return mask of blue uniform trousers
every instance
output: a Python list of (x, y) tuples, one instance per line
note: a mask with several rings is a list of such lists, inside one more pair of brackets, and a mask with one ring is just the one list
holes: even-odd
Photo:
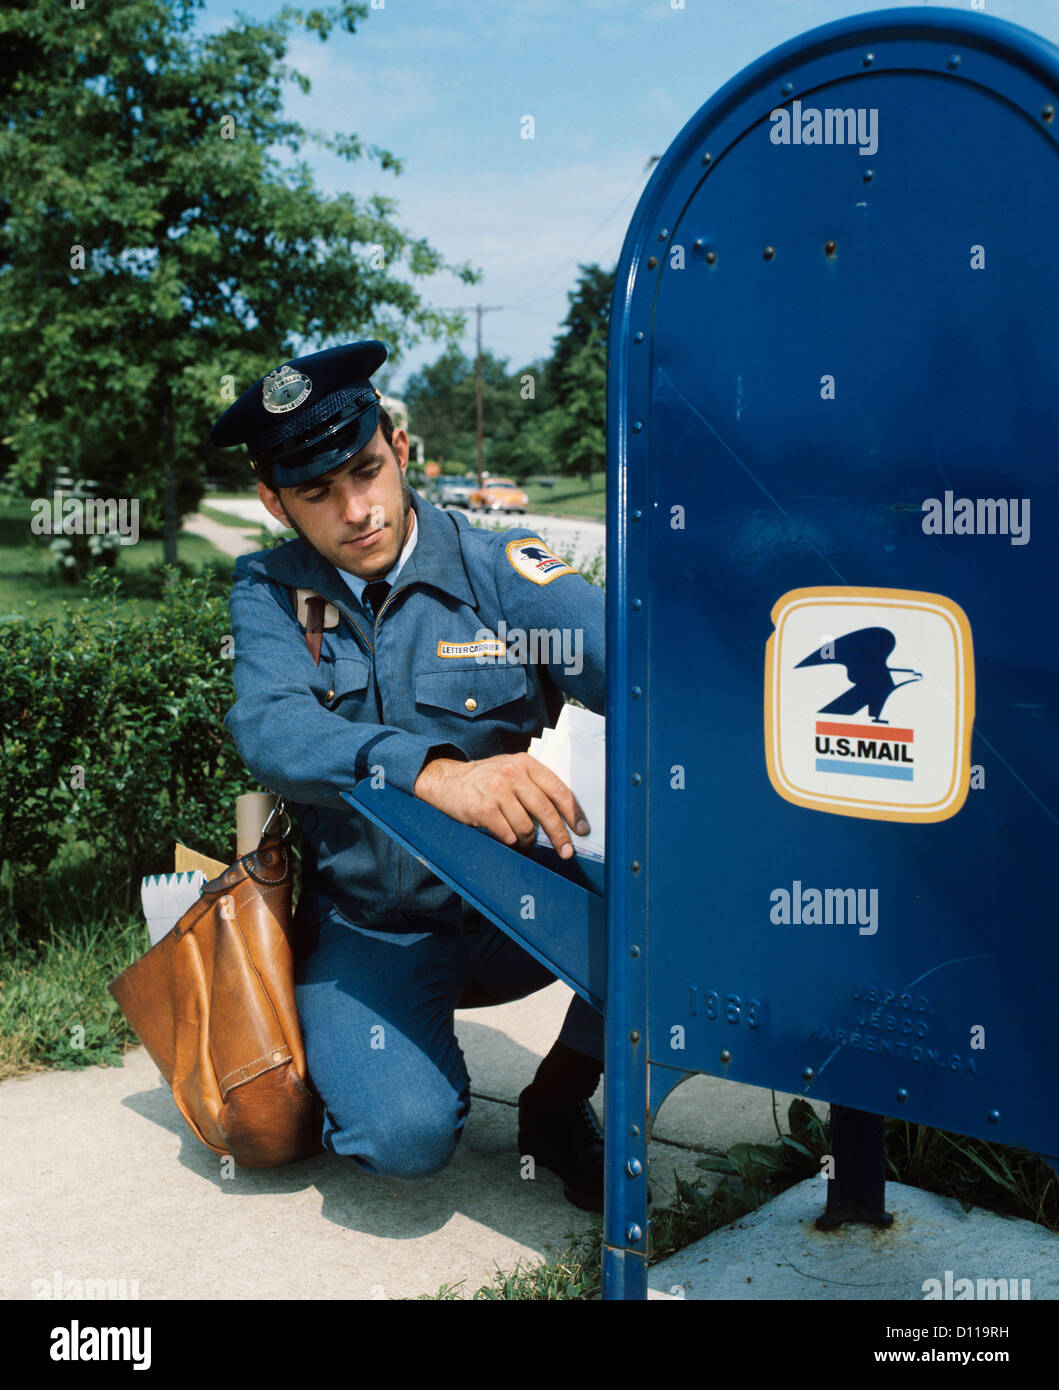
[[(295, 977), (296, 1000), (306, 1051), (309, 1074), (326, 1108), (322, 1144), (333, 1152), (349, 1156), (363, 1171), (412, 1180), (440, 1172), (452, 1157), (470, 1108), (470, 1077), (454, 1031), (453, 1009), (485, 1007), (520, 999), (554, 982), (556, 976), (504, 933), (482, 918), (477, 932), (442, 923), (425, 930), (414, 927), (372, 930), (348, 921), (332, 904), (318, 921), (301, 926)], [(574, 1051), (604, 1060), (603, 1015), (575, 994), (557, 1040)]]

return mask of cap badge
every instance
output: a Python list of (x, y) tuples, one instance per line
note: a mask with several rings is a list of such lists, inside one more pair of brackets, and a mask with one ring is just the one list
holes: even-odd
[(297, 408), (309, 395), (313, 386), (310, 379), (290, 366), (284, 366), (268, 374), (262, 382), (262, 401), (264, 409), (270, 413), (285, 413)]

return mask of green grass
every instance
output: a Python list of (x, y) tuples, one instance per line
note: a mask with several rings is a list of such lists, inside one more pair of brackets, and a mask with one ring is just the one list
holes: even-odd
[(249, 531), (266, 528), (246, 519), (225, 511), (215, 508), (203, 503), (198, 507), (198, 513), (220, 524), (234, 528)]
[[(67, 604), (82, 602), (88, 595), (85, 585), (68, 583), (60, 577), (48, 547), (50, 537), (34, 535), (29, 529), (30, 515), (28, 501), (0, 504), (0, 622), (15, 617), (59, 617)], [(146, 539), (134, 545), (120, 548), (116, 571), (122, 577), (126, 599), (132, 611), (147, 615), (155, 609), (162, 593), (163, 541)], [(230, 574), (235, 560), (223, 555), (205, 539), (184, 533), (179, 538), (180, 567), (196, 574), (211, 568), (225, 575)]]
[(527, 480), (520, 485), (530, 498), (530, 510), (541, 513), (602, 521), (606, 518), (605, 472), (594, 473), (590, 486), (584, 478), (556, 477), (554, 488), (544, 488), (534, 479)]
[[(469, 1296), (474, 1301), (547, 1301), (592, 1299), (601, 1293), (601, 1260), (600, 1255), (601, 1225), (597, 1222), (595, 1228), (587, 1233), (566, 1232), (564, 1239), (571, 1242), (550, 1260), (536, 1264), (517, 1263), (514, 1270), (505, 1272), (497, 1267), (490, 1283), (480, 1287)], [(461, 1290), (465, 1280), (452, 1285), (442, 1285), (434, 1295), (421, 1295), (418, 1301), (463, 1301)]]
[(0, 931), (3, 953), (0, 969), (0, 1079), (46, 1069), (75, 1069), (93, 1065), (118, 1065), (125, 1050), (139, 1044), (106, 987), (108, 982), (146, 951), (148, 943), (144, 919), (114, 913), (64, 927), (31, 946), (19, 941), (7, 928)]
[(150, 943), (142, 913), (126, 912), (108, 901), (94, 861), (81, 846), (67, 846), (51, 869), (35, 879), (33, 901), (18, 903), (8, 882), (4, 883), (6, 902), (0, 910), (0, 1080), (46, 1069), (78, 1069), (89, 1065), (118, 1065), (124, 1052), (139, 1042), (107, 989), (107, 983), (147, 950)]

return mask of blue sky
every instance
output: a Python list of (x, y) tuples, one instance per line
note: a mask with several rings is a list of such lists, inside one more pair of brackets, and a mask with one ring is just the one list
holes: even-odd
[[(397, 222), (454, 261), (467, 261), (485, 273), (479, 285), (466, 286), (449, 274), (418, 282), (427, 299), (442, 308), (479, 302), (504, 308), (484, 316), (484, 344), (516, 367), (549, 353), (581, 261), (612, 267), (648, 176), (647, 159), (662, 154), (686, 122), (717, 88), (770, 48), (819, 24), (884, 7), (836, 0), (684, 0), (684, 9), (672, 9), (671, 0), (384, 0), (354, 37), (336, 32), (323, 45), (313, 36), (295, 36), (287, 59), (312, 80), (308, 98), (291, 88), (287, 112), (307, 126), (352, 132), (405, 160), (402, 175), (386, 174), (370, 159), (349, 164), (310, 147), (307, 157), (325, 191), (380, 192), (398, 201)], [(1059, 45), (1059, 6), (1052, 0), (986, 0), (986, 14), (1021, 24)], [(227, 27), (237, 10), (259, 20), (278, 12), (280, 0), (206, 1), (199, 27), (209, 30)], [(427, 341), (406, 351), (387, 388), (398, 394), (407, 374), (437, 356), (442, 345)], [(535, 139), (521, 139), (519, 122), (528, 113), (535, 119)], [(473, 314), (462, 347), (473, 353)]]

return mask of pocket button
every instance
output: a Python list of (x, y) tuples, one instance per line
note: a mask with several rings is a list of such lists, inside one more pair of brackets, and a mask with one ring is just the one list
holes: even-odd
[(468, 697), (465, 701), (465, 707), (467, 711), (472, 712), (477, 709), (477, 701), (472, 697)]

